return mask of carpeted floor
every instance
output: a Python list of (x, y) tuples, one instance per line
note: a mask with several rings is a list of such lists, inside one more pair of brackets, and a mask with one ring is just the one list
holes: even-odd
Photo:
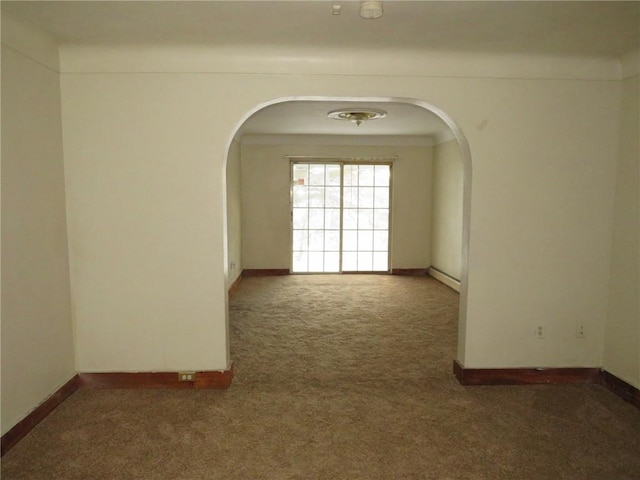
[(2, 479), (414, 479), (605, 480), (640, 479), (640, 411), (597, 385), (461, 387), (450, 372), (455, 352), (458, 297), (453, 291), (429, 278), (368, 275), (245, 278), (230, 303), (232, 355), (236, 365), (236, 378), (228, 391), (138, 390), (81, 390), (72, 396), (2, 458)]

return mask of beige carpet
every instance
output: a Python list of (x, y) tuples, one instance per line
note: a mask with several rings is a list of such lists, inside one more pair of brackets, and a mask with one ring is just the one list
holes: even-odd
[(461, 387), (450, 373), (456, 340), (457, 294), (429, 278), (346, 275), (342, 276), (297, 276), (244, 279), (230, 303), (232, 355), (236, 363), (236, 379), (228, 391), (114, 390), (82, 390), (73, 395), (2, 459), (2, 479), (494, 479), (640, 480), (640, 411), (599, 386), (517, 386)]

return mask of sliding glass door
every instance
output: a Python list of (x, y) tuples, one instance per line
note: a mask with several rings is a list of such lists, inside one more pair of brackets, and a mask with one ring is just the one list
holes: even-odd
[(389, 271), (389, 244), (391, 165), (378, 163), (374, 164), (347, 162), (292, 162), (292, 272), (297, 273), (378, 272)]
[(325, 164), (293, 163), (292, 207), (293, 243), (293, 253), (292, 272), (340, 272), (341, 194), (341, 164)]

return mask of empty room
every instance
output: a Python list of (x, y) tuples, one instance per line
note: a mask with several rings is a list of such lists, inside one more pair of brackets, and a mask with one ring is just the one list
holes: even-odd
[(2, 256), (1, 389), (2, 478), (13, 479), (209, 479), (286, 478), (351, 479), (638, 479), (640, 458), (640, 2), (276, 1), (2, 1)]

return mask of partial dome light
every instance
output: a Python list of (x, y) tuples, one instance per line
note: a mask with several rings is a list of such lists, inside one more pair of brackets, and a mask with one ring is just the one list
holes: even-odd
[(383, 10), (382, 1), (376, 0), (371, 1), (361, 1), (360, 6), (360, 16), (365, 19), (377, 19), (383, 16)]
[(386, 116), (387, 112), (376, 109), (339, 109), (328, 112), (328, 117), (333, 119), (340, 120), (350, 121), (354, 123), (358, 126), (365, 121), (383, 118)]

